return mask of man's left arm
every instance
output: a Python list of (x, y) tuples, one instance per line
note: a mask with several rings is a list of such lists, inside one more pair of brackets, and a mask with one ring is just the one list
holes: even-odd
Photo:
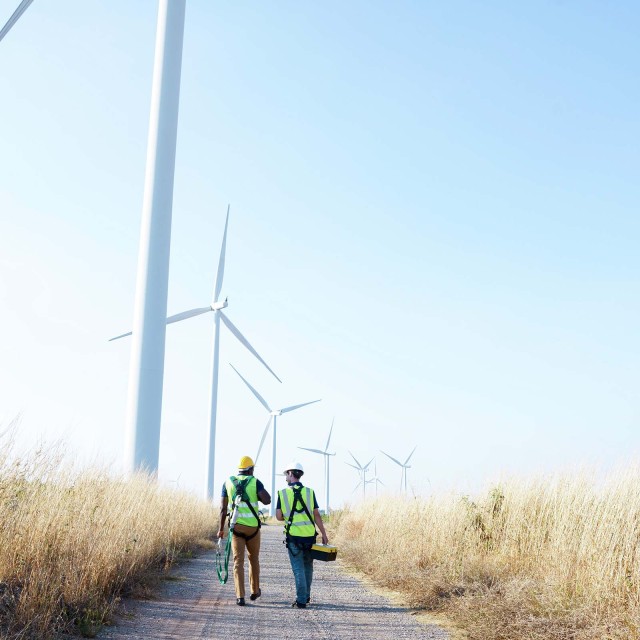
[(322, 544), (328, 544), (328, 539), (327, 535), (321, 515), (318, 508), (314, 508), (313, 512), (315, 523), (320, 531), (322, 536)]

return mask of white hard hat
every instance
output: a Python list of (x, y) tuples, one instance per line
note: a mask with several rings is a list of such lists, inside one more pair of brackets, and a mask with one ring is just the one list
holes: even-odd
[(303, 473), (304, 473), (304, 469), (302, 464), (294, 461), (295, 462), (290, 462), (288, 466), (285, 467), (284, 471), (285, 475), (287, 471), (293, 470), (297, 470)]

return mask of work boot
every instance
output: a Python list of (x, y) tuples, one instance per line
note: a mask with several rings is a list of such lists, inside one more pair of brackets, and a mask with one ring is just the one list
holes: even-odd
[(254, 601), (261, 596), (261, 588), (259, 588), (257, 593), (254, 593), (250, 594), (250, 600), (253, 601)]
[(298, 608), (303, 609), (307, 607), (306, 603), (300, 603), (296, 601), (290, 606), (293, 608)]
[(237, 598), (236, 602), (238, 606), (245, 606), (245, 599), (244, 597), (240, 597), (238, 598)]

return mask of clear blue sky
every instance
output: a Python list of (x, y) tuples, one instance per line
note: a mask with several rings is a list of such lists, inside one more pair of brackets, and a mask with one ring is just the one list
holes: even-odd
[[(229, 295), (229, 316), (284, 381), (280, 386), (226, 331), (222, 334), (216, 486), (233, 470), (240, 455), (254, 453), (267, 416), (226, 363), (231, 362), (276, 407), (322, 398), (322, 402), (280, 419), (278, 465), (295, 456), (308, 466), (307, 482), (321, 490), (322, 460), (295, 447), (323, 447), (334, 415), (333, 503), (349, 500), (358, 478), (346, 464), (349, 449), (362, 461), (377, 456), (377, 471), (389, 491), (398, 487), (401, 473), (379, 450), (403, 459), (417, 443), (408, 482), (417, 494), (447, 488), (473, 489), (507, 471), (522, 474), (586, 463), (608, 464), (637, 454), (640, 442), (639, 381), (640, 94), (637, 2), (509, 2), (218, 2), (187, 0), (168, 306), (169, 314), (210, 303), (227, 203), (231, 209), (223, 295)], [(130, 342), (107, 343), (107, 338), (130, 329), (132, 322), (157, 10), (156, 0), (66, 1), (36, 0), (0, 46), (0, 421), (4, 426), (20, 413), (20, 444), (64, 438), (80, 460), (122, 464)], [(168, 328), (160, 469), (161, 480), (203, 492), (212, 319), (208, 314)], [(0, 22), (8, 18), (19, 1), (0, 0)], [(256, 472), (265, 481), (269, 475), (268, 449)]]

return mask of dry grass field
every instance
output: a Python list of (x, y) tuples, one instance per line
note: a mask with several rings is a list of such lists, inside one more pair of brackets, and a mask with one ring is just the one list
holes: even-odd
[(510, 480), (476, 498), (456, 496), (423, 498), (405, 496), (368, 501), (358, 507), (335, 514), (332, 525), (342, 558), (383, 586), (402, 593), (407, 603), (445, 616), (474, 640), (599, 640), (640, 638), (640, 469), (631, 468), (595, 482), (595, 474), (579, 473), (529, 481)]
[(1, 638), (49, 638), (54, 632), (69, 631), (91, 637), (108, 617), (121, 594), (144, 590), (182, 553), (187, 553), (211, 535), (217, 524), (217, 514), (212, 506), (187, 494), (158, 488), (148, 477), (141, 476), (125, 481), (112, 478), (105, 471), (73, 472), (55, 451), (35, 452), (25, 458), (14, 458), (8, 445), (0, 453), (0, 629)]

